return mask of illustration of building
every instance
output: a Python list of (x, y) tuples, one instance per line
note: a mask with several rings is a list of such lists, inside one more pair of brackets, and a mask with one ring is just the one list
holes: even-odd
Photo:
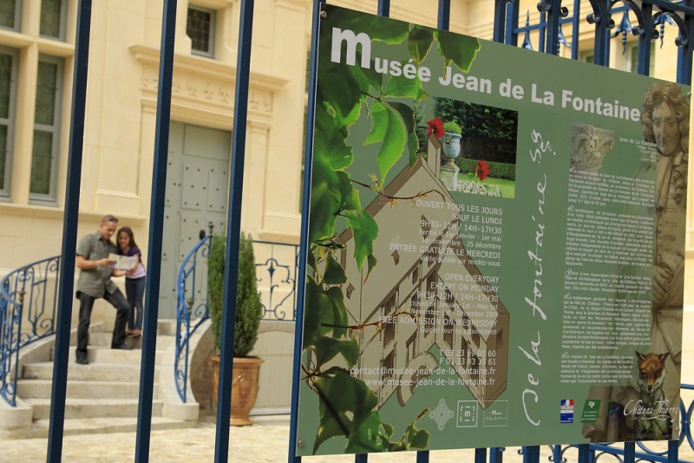
[[(460, 236), (459, 208), (440, 181), (441, 147), (439, 140), (430, 136), (428, 159), (420, 157), (415, 166), (404, 168), (366, 209), (379, 222), (379, 233), (374, 245), (374, 254), (378, 260), (377, 268), (366, 278), (366, 270), (359, 272), (351, 259), (354, 243), (351, 230), (343, 232), (342, 265), (347, 275), (346, 304), (351, 323), (365, 325), (364, 329), (355, 331), (360, 345), (360, 358), (352, 373), (373, 387), (380, 408), (394, 393), (402, 406), (412, 397), (415, 386), (427, 384), (429, 376), (439, 367), (452, 367), (459, 378), (457, 384), (467, 388), (483, 408), (487, 408), (506, 389), (508, 368), (509, 313), (467, 252)], [(401, 200), (392, 208), (388, 198), (410, 198), (431, 190), (435, 191), (419, 199), (421, 207), (416, 207)], [(435, 344), (442, 353), (438, 359), (430, 351)]]

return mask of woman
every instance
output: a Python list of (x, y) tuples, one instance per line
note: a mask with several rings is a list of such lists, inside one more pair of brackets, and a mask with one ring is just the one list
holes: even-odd
[(123, 227), (117, 232), (118, 254), (126, 256), (137, 256), (137, 264), (133, 269), (126, 271), (126, 293), (128, 302), (131, 307), (128, 318), (128, 322), (126, 334), (135, 338), (141, 336), (143, 311), (143, 302), (146, 283), (146, 272), (142, 263), (141, 252), (136, 244), (132, 230), (128, 227)]

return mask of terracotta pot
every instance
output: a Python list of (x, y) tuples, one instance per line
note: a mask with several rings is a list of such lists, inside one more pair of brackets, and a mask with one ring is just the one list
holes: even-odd
[[(256, 357), (248, 358), (233, 358), (233, 365), (232, 395), (231, 404), (231, 417), (230, 424), (233, 426), (244, 426), (251, 425), (254, 423), (249, 419), (249, 415), (255, 405), (259, 388), (259, 382), (258, 384), (260, 366), (263, 360)], [(216, 409), (217, 403), (219, 384), (219, 378), (220, 360), (219, 356), (213, 356), (211, 359), (213, 366), (213, 402)]]

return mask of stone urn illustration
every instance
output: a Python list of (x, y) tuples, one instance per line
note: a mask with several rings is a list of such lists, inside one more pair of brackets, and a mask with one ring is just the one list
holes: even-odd
[(461, 147), (460, 142), (462, 137), (461, 132), (461, 127), (454, 121), (448, 121), (443, 124), (444, 134), (442, 141), (442, 145), (443, 153), (446, 159), (446, 163), (441, 167), (442, 177), (442, 181), (445, 187), (450, 190), (457, 190), (458, 184), (458, 175), (460, 170), (454, 160), (459, 156)]

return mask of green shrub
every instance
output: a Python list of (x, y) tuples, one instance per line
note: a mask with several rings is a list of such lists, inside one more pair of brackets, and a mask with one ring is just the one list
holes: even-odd
[[(234, 341), (234, 357), (246, 357), (252, 350), (257, 340), (259, 324), (262, 316), (262, 306), (259, 293), (257, 289), (253, 243), (251, 237), (242, 233), (239, 245), (239, 264), (237, 284), (235, 336)], [(223, 305), (224, 273), (226, 250), (226, 239), (221, 236), (215, 236), (212, 240), (208, 262), (208, 306), (210, 313), (215, 340), (215, 344), (218, 349), (221, 345), (221, 340)]]
[[(486, 161), (490, 172), (488, 176), (501, 179), (515, 180), (516, 165), (504, 163)], [(456, 162), (462, 173), (467, 173), (472, 172), (473, 168), (479, 160), (467, 158), (457, 157)]]
[(443, 128), (445, 132), (457, 134), (461, 134), (462, 130), (460, 126), (454, 121), (448, 121), (443, 123)]

